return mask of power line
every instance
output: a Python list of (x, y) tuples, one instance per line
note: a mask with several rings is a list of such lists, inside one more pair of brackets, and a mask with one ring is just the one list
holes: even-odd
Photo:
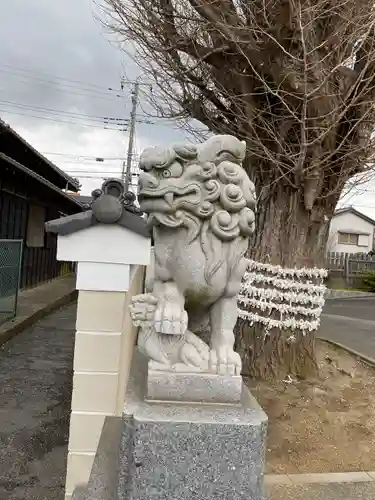
[(121, 172), (71, 172), (63, 170), (68, 175), (72, 177), (90, 176), (97, 177), (101, 177), (105, 176), (110, 177), (115, 177), (120, 178), (121, 176)]
[(104, 92), (96, 89), (64, 83), (57, 81), (47, 79), (36, 76), (24, 75), (20, 74), (7, 70), (1, 69), (0, 67), (0, 72), (9, 74), (13, 77), (14, 76), (18, 77), (17, 80), (23, 83), (25, 83), (23, 80), (19, 80), (19, 77), (29, 80), (34, 80), (39, 82), (43, 84), (49, 84), (79, 90), (104, 96), (122, 98), (124, 97), (120, 94), (115, 94), (112, 92), (119, 92), (121, 91), (109, 88)]
[[(73, 158), (68, 158), (64, 159), (61, 159), (59, 163), (64, 164), (71, 165), (69, 164), (78, 165), (89, 166), (91, 169), (90, 165), (94, 165), (99, 168), (104, 167), (118, 167), (116, 166), (122, 167), (122, 160), (120, 159), (113, 160), (113, 162), (101, 161)], [(132, 156), (132, 163), (139, 163), (139, 156)]]
[(0, 103), (12, 107), (24, 108), (28, 109), (37, 110), (54, 114), (72, 115), (74, 117), (78, 117), (87, 118), (95, 120), (106, 120), (124, 122), (129, 122), (129, 119), (117, 117), (109, 116), (88, 115), (88, 114), (69, 111), (52, 109), (53, 108), (47, 108), (39, 106), (35, 106), (27, 104), (4, 100), (0, 100)]
[[(71, 80), (59, 77), (49, 76), (45, 74), (49, 78), (43, 78), (39, 76), (32, 76), (28, 74), (22, 74), (22, 72), (31, 73), (36, 75), (38, 73), (23, 69), (12, 70), (8, 69), (0, 69), (0, 72), (6, 73), (13, 77), (17, 77), (17, 81), (24, 84), (28, 84), (30, 79), (39, 82), (40, 85), (50, 85), (55, 86), (54, 90), (69, 92), (76, 95), (94, 94), (90, 97), (101, 98), (107, 100), (113, 100), (117, 98), (123, 99), (126, 97), (120, 93), (113, 93), (116, 92), (121, 92), (125, 85), (134, 85), (134, 81), (130, 81), (123, 79), (121, 82), (121, 89), (115, 89), (110, 87), (106, 88), (93, 85), (93, 84), (77, 80)], [(151, 83), (139, 82), (139, 85), (152, 87)], [(75, 82), (75, 84), (65, 83), (63, 81)], [(2, 65), (5, 67), (10, 68), (10, 65)], [(83, 92), (76, 92), (77, 90)], [(67, 89), (73, 89), (68, 91)]]
[[(26, 68), (19, 68), (9, 65), (3, 64), (2, 66), (9, 69), (0, 69), (0, 72), (8, 73), (17, 76), (17, 81), (23, 84), (27, 84), (31, 83), (27, 79), (31, 79), (36, 81), (41, 85), (52, 85), (53, 90), (68, 93), (75, 95), (87, 97), (98, 98), (114, 102), (117, 97), (123, 99), (126, 97), (121, 94), (115, 94), (111, 93), (120, 91), (111, 87), (105, 88), (87, 82), (49, 75), (45, 73), (39, 73), (45, 75), (48, 79), (37, 76), (32, 76), (39, 74)], [(18, 107), (39, 108), (40, 111), (48, 111), (55, 114), (60, 112), (57, 110), (51, 110), (51, 109), (18, 104), (11, 101), (2, 101), (4, 105), (10, 105)], [(122, 79), (121, 84), (121, 92), (125, 85), (133, 85), (136, 83), (140, 86), (148, 86), (152, 92), (152, 87), (151, 83)], [(138, 116), (144, 120), (137, 119), (137, 123), (141, 123), (155, 125), (155, 122), (150, 121), (150, 116), (143, 114)], [(69, 112), (63, 112), (77, 118), (84, 114)], [(61, 80), (77, 84), (79, 85), (72, 85), (58, 81)], [(159, 126), (168, 126), (168, 124), (162, 123), (158, 123)], [(93, 121), (96, 117), (85, 116)], [(70, 91), (59, 87), (65, 87), (71, 89)], [(27, 78), (26, 81), (19, 78)], [(30, 75), (21, 73), (32, 73)], [(164, 119), (161, 117), (155, 117), (159, 119)], [(86, 84), (86, 88), (81, 86)], [(99, 120), (104, 117), (98, 117)], [(120, 117), (116, 120), (122, 120)], [(102, 91), (98, 92), (100, 88)]]
[[(110, 175), (117, 175), (121, 178), (121, 170), (113, 171), (115, 170), (97, 170), (99, 171), (91, 170), (77, 170), (63, 169), (65, 173), (69, 175), (88, 174), (94, 174), (103, 175), (101, 174)], [(138, 172), (132, 172), (132, 176), (137, 177), (140, 175)]]
[[(52, 90), (60, 92), (67, 93), (73, 95), (82, 96), (87, 98), (88, 97), (92, 98), (105, 100), (113, 103), (116, 102), (116, 97), (118, 96), (113, 95), (113, 97), (109, 97), (82, 92), (77, 92), (72, 90), (68, 90), (63, 88), (55, 87), (50, 87)], [(30, 83), (31, 82), (18, 79), (17, 80), (18, 82), (23, 84), (30, 85)], [(118, 98), (124, 99), (124, 96), (120, 95), (119, 94)], [(39, 85), (46, 85), (45, 83), (39, 82)], [(7, 89), (0, 89), (3, 90), (9, 90)]]
[[(67, 158), (62, 158), (60, 161), (61, 164), (87, 165), (96, 165), (97, 167), (108, 166), (113, 167), (120, 166), (120, 162), (124, 159), (116, 159), (110, 162), (102, 158), (99, 161), (91, 159), (79, 158)], [(138, 162), (140, 157), (139, 155), (133, 155), (132, 160), (133, 164)]]
[(77, 126), (102, 129), (116, 131), (123, 131), (125, 130), (121, 129), (110, 127), (90, 124), (86, 124), (75, 122), (63, 120), (48, 118), (50, 117), (37, 116), (29, 114), (12, 111), (6, 110), (0, 108), (0, 112), (16, 115), (25, 116), (34, 119), (45, 120), (59, 123), (63, 123)]
[(89, 156), (77, 154), (72, 154), (56, 152), (42, 152), (43, 155), (47, 155), (64, 156), (74, 157), (92, 159), (100, 158), (106, 161), (119, 160), (123, 160), (123, 157), (103, 157), (99, 155), (97, 156)]
[[(111, 175), (106, 174), (104, 175), (93, 176), (89, 175), (80, 175), (74, 176), (78, 179), (102, 179), (114, 177), (115, 176)], [(130, 186), (135, 187), (139, 186), (138, 185), (137, 183), (131, 183)], [(120, 179), (120, 176), (117, 177)]]
[(122, 169), (122, 162), (121, 164), (119, 160), (118, 163), (103, 162), (89, 161), (76, 161), (70, 160), (72, 161), (66, 160), (68, 161), (59, 162), (59, 164), (64, 165), (66, 165), (68, 169), (70, 166), (79, 167), (85, 167), (89, 169), (97, 167), (103, 169), (103, 166), (105, 169), (110, 168), (118, 168)]
[[(86, 174), (90, 173), (99, 174), (104, 174), (102, 173), (109, 174), (116, 174), (121, 175), (121, 169), (119, 165), (119, 170), (111, 169), (106, 170), (106, 169), (102, 170), (82, 169), (73, 170), (71, 169), (67, 169), (63, 168), (64, 172), (68, 173), (69, 175), (71, 174), (75, 174), (79, 173)], [(139, 175), (138, 171), (137, 173), (133, 173), (134, 176), (139, 176)]]
[(121, 170), (117, 171), (118, 170), (90, 170), (92, 169), (86, 170), (78, 170), (64, 169), (65, 172), (70, 174), (73, 173), (80, 173), (85, 174), (89, 173), (102, 174), (104, 173), (109, 174), (121, 174)]
[[(0, 100), (0, 104), (12, 108), (22, 109), (34, 111), (45, 114), (49, 115), (66, 116), (69, 118), (71, 117), (77, 119), (84, 119), (91, 122), (103, 122), (107, 124), (108, 121), (110, 125), (127, 126), (131, 120), (128, 118), (124, 118), (109, 116), (88, 115), (84, 113), (80, 113), (61, 110), (52, 109), (39, 106), (34, 106), (26, 104), (20, 104), (13, 101)], [(155, 125), (155, 123), (148, 120), (138, 120), (139, 123), (143, 123), (148, 124)]]
[(39, 71), (38, 72), (28, 69), (5, 64), (1, 64), (2, 67), (7, 68), (9, 72), (14, 72), (29, 73), (33, 75), (43, 75), (49, 79), (66, 81), (68, 82), (95, 88), (96, 89), (105, 91), (116, 90), (109, 87), (99, 86), (90, 82), (63, 77), (53, 75)]
[(109, 172), (109, 173), (104, 172), (106, 173), (99, 173), (95, 175), (94, 175), (90, 173), (76, 173), (78, 174), (73, 173), (69, 173), (69, 175), (73, 178), (87, 177), (88, 178), (97, 178), (108, 177), (121, 178), (121, 172), (113, 173)]
[[(17, 72), (28, 73), (38, 75), (43, 75), (50, 79), (67, 81), (67, 82), (79, 84), (105, 91), (119, 91), (119, 89), (114, 89), (110, 87), (99, 86), (90, 82), (68, 78), (49, 74), (44, 72), (39, 71), (37, 72), (29, 69), (17, 67), (12, 65), (5, 64), (1, 64), (2, 67), (7, 68), (13, 72)], [(122, 85), (133, 85), (134, 81), (122, 79)], [(151, 84), (145, 83), (143, 85), (151, 86)]]
[(98, 167), (99, 168), (105, 167), (106, 168), (112, 168), (117, 167), (121, 169), (122, 169), (122, 164), (120, 160), (116, 160), (116, 162), (99, 162), (91, 160), (87, 161), (81, 160), (83, 161), (77, 160), (79, 161), (71, 160), (67, 159), (66, 161), (60, 161), (59, 164), (70, 166), (70, 165), (79, 167), (82, 166), (88, 168)]
[(66, 116), (67, 118), (71, 118), (79, 120), (84, 120), (95, 123), (101, 123), (122, 126), (126, 127), (130, 120), (120, 118), (88, 115), (81, 113), (70, 112), (68, 111), (56, 110), (49, 108), (45, 108), (38, 106), (34, 106), (23, 104), (19, 104), (15, 103), (7, 104), (11, 101), (1, 101), (0, 99), (0, 104), (7, 107), (31, 111), (36, 111), (34, 112), (55, 116)]

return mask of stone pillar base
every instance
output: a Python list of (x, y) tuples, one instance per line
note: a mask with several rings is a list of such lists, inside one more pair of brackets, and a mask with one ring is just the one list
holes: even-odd
[[(125, 409), (118, 496), (122, 500), (265, 500), (263, 489), (263, 472), (265, 456), (267, 417), (247, 388), (242, 387), (241, 405), (236, 404), (169, 402), (148, 402), (143, 398), (147, 390), (145, 381), (146, 361), (138, 358), (132, 367), (137, 378), (133, 378)], [(145, 366), (140, 368), (139, 362)]]

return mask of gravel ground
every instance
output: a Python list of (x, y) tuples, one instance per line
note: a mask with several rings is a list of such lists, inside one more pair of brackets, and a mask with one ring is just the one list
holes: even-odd
[(75, 305), (70, 305), (50, 315), (24, 331), (6, 344), (0, 350), (0, 500), (59, 500), (64, 498), (64, 487), (70, 411), (75, 317)]

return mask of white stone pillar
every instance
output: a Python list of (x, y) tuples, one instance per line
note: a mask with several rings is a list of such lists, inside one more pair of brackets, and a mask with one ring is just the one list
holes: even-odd
[[(77, 287), (79, 292), (77, 312), (74, 363), (73, 387), (65, 499), (70, 500), (76, 487), (87, 483), (98, 444), (105, 417), (122, 414), (127, 383), (137, 331), (132, 325), (129, 313), (129, 304), (132, 295), (142, 292), (144, 270), (150, 259), (150, 239), (140, 231), (136, 232), (119, 224), (91, 224), (83, 229), (74, 230), (75, 226), (71, 216), (62, 231), (63, 220), (56, 224), (55, 230), (58, 234), (57, 260), (78, 262)], [(139, 219), (139, 224), (145, 224), (141, 217), (129, 214)], [(48, 225), (53, 230), (54, 221)]]

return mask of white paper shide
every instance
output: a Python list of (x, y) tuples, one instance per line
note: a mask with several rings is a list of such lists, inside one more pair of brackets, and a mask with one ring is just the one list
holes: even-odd
[[(250, 325), (258, 323), (264, 325), (267, 334), (272, 328), (298, 330), (304, 334), (318, 329), (320, 322), (320, 317), (325, 300), (324, 299), (326, 288), (323, 281), (327, 274), (327, 270), (315, 268), (289, 269), (249, 260), (238, 299), (238, 314), (241, 319), (248, 321)], [(289, 341), (294, 341), (292, 335)]]

